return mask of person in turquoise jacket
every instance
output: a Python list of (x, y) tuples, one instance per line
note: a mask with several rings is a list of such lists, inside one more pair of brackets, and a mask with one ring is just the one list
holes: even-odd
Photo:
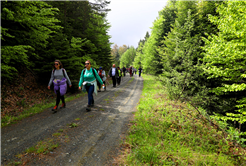
[(82, 90), (84, 91), (86, 90), (88, 94), (88, 104), (86, 110), (89, 111), (90, 111), (90, 107), (93, 107), (94, 105), (93, 91), (97, 96), (97, 81), (95, 80), (98, 80), (101, 85), (105, 86), (102, 81), (95, 69), (94, 70), (93, 68), (94, 72), (92, 70), (91, 63), (88, 59), (85, 63), (85, 65), (86, 69), (83, 69), (81, 73), (79, 84), (79, 89), (80, 91), (83, 83), (83, 87)]

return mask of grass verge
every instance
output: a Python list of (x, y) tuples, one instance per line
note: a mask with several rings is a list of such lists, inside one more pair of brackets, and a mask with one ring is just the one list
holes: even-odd
[[(1, 127), (4, 127), (15, 123), (27, 117), (32, 116), (38, 113), (42, 112), (46, 109), (54, 106), (55, 104), (55, 100), (54, 98), (54, 102), (48, 103), (43, 102), (43, 103), (35, 105), (33, 107), (26, 109), (18, 116), (5, 115), (4, 117), (1, 117)], [(83, 96), (87, 94), (83, 92), (79, 93), (81, 94), (77, 94), (73, 96), (70, 96), (66, 98), (66, 102), (68, 102)]]
[(191, 107), (189, 104), (170, 100), (167, 96), (163, 87), (159, 81), (153, 76), (143, 74), (144, 82), (144, 86), (141, 98), (135, 114), (135, 120), (131, 122), (132, 124), (127, 137), (122, 145), (123, 150), (120, 156), (116, 159), (117, 165), (198, 165), (224, 165), (222, 166), (242, 165), (246, 165), (246, 153), (244, 148), (229, 139), (229, 135), (219, 128), (217, 122), (210, 123), (203, 114), (198, 113), (196, 109)]

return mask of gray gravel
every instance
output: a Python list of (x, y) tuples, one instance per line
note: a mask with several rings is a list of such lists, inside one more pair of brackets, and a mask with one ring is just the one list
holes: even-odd
[[(107, 86), (107, 91), (99, 92), (97, 96), (94, 95), (95, 105), (90, 112), (86, 112), (85, 108), (87, 104), (87, 96), (68, 102), (66, 109), (61, 109), (53, 115), (50, 108), (41, 113), (25, 119), (19, 123), (14, 125), (2, 128), (1, 133), (1, 164), (4, 165), (17, 159), (15, 155), (23, 152), (28, 148), (47, 138), (52, 138), (52, 134), (57, 132), (60, 129), (64, 129), (70, 141), (61, 141), (58, 148), (48, 154), (38, 157), (33, 156), (27, 164), (36, 166), (40, 165), (59, 165), (63, 166), (82, 165), (91, 166), (98, 165), (113, 165), (113, 157), (117, 156), (120, 142), (127, 132), (129, 122), (132, 118), (141, 94), (143, 86), (143, 79), (135, 74), (133, 82), (129, 82), (130, 78), (128, 74), (123, 80), (120, 86), (113, 88), (112, 85)], [(67, 124), (71, 123), (77, 123), (79, 127), (69, 128)], [(80, 120), (75, 120), (76, 118), (80, 118)], [(104, 99), (108, 99), (109, 103)]]

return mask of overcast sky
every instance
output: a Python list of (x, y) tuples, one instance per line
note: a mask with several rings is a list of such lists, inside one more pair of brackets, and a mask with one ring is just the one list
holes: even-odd
[(119, 46), (126, 45), (133, 46), (136, 48), (140, 39), (143, 39), (147, 31), (150, 33), (151, 31), (150, 27), (152, 27), (154, 21), (158, 16), (158, 12), (166, 6), (167, 0), (139, 0), (112, 0), (108, 7), (108, 8), (112, 10), (108, 12), (107, 19), (111, 26), (108, 33), (111, 37), (110, 42), (116, 44)]

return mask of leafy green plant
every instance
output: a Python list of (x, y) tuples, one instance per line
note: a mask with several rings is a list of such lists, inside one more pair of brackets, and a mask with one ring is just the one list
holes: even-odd
[(75, 123), (71, 123), (67, 125), (71, 128), (76, 127), (79, 125)]
[[(217, 35), (210, 35), (208, 39), (203, 38), (206, 44), (203, 48), (205, 55), (203, 59), (206, 63), (204, 67), (205, 74), (209, 74), (208, 79), (218, 78), (223, 82), (211, 90), (211, 91), (221, 98), (226, 95), (228, 95), (229, 100), (236, 101), (236, 104), (231, 104), (230, 106), (231, 108), (235, 107), (237, 109), (234, 111), (226, 112), (226, 116), (219, 116), (222, 120), (231, 121), (237, 121), (240, 125), (246, 123), (246, 100), (245, 95), (243, 95), (246, 90), (246, 85), (245, 80), (246, 76), (245, 71), (245, 64), (246, 60), (245, 51), (246, 47), (245, 44), (246, 32), (244, 15), (246, 14), (246, 1), (228, 1), (218, 6), (217, 10), (221, 17), (213, 16), (208, 16), (211, 22), (218, 26), (219, 32)], [(226, 102), (225, 98), (223, 102)]]

